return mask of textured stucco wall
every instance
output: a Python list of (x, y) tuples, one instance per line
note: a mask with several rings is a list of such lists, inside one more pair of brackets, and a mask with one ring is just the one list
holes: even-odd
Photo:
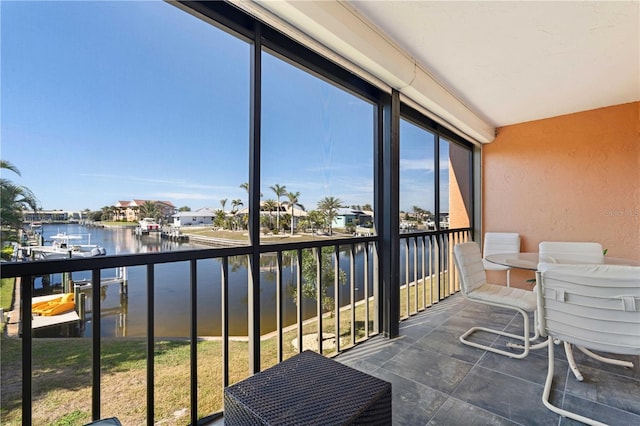
[(483, 231), (519, 232), (522, 237), (522, 251), (537, 251), (539, 242), (546, 240), (559, 241), (599, 241), (608, 251), (608, 256), (629, 258), (640, 260), (640, 103), (636, 102), (499, 128), (495, 141), (484, 146), (482, 155), (483, 173)]
[(452, 144), (449, 153), (449, 212), (450, 228), (463, 228), (470, 227), (472, 214), (471, 207), (472, 205), (471, 184), (471, 164), (470, 153), (466, 149), (460, 148)]

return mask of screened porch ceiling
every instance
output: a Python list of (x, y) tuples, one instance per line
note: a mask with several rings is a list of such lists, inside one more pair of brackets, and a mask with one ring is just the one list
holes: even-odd
[(478, 142), (487, 143), (493, 139), (497, 127), (640, 100), (640, 1), (570, 1), (562, 2), (540, 1), (350, 1), (240, 0), (233, 3), (284, 31), (288, 34), (382, 86), (398, 89), (405, 100), (423, 108)]

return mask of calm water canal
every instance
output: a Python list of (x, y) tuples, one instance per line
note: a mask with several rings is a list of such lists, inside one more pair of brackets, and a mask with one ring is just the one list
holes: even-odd
[[(127, 268), (128, 291), (126, 296), (121, 295), (119, 285), (109, 285), (101, 289), (102, 336), (118, 336), (141, 337), (146, 335), (147, 299), (146, 266)], [(154, 294), (155, 312), (154, 319), (156, 337), (189, 337), (190, 296), (189, 281), (189, 262), (156, 265)], [(130, 228), (87, 228), (78, 224), (60, 225), (45, 224), (41, 230), (45, 240), (59, 232), (70, 234), (90, 234), (90, 243), (104, 246), (108, 255), (138, 253), (146, 253), (197, 248), (201, 246), (164, 240), (157, 235), (137, 237)], [(198, 262), (198, 335), (215, 336), (220, 335), (221, 325), (221, 262), (214, 259)], [(229, 327), (231, 335), (246, 336), (248, 310), (246, 257), (229, 258)], [(276, 329), (276, 270), (275, 256), (263, 256), (261, 267), (261, 326), (263, 335)], [(294, 302), (295, 270), (289, 266), (285, 257), (283, 272), (283, 307), (285, 326), (296, 323), (296, 306)], [(357, 300), (363, 299), (363, 255), (360, 251), (356, 256), (356, 272)], [(314, 318), (316, 311), (315, 300), (303, 300), (303, 318)], [(343, 253), (339, 261), (349, 283), (349, 266), (347, 253)], [(341, 303), (349, 303), (349, 284), (340, 286)], [(73, 273), (73, 281), (90, 278), (90, 271)], [(102, 270), (102, 278), (116, 277), (118, 270)], [(91, 326), (88, 322), (83, 336), (91, 336)], [(61, 282), (61, 276), (53, 276), (52, 283)], [(86, 290), (87, 300), (91, 299), (91, 290)], [(372, 295), (372, 282), (369, 289)], [(374, 269), (370, 264), (370, 273)]]

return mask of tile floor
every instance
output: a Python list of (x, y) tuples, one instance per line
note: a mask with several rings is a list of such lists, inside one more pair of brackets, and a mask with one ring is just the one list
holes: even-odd
[[(393, 425), (568, 425), (581, 423), (563, 418), (547, 409), (540, 400), (547, 372), (547, 348), (532, 351), (525, 359), (517, 360), (460, 344), (457, 337), (473, 325), (485, 325), (516, 331), (522, 320), (518, 313), (467, 301), (461, 294), (457, 294), (400, 324), (400, 337), (392, 340), (376, 337), (336, 357), (337, 361), (391, 382), (393, 398)], [(556, 364), (552, 401), (568, 409), (612, 425), (640, 425), (640, 357), (617, 357), (635, 362), (633, 369), (603, 364), (576, 351), (575, 358), (584, 378), (584, 382), (578, 382), (570, 371), (562, 346), (556, 346), (555, 356)], [(504, 347), (505, 339), (491, 339), (492, 344)], [(489, 334), (481, 335), (476, 338), (485, 340)]]

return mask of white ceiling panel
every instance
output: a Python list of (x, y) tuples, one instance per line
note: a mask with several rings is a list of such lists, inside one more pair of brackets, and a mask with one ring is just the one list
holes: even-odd
[(471, 110), (496, 127), (640, 100), (640, 1), (534, 1), (530, 2), (508, 1), (349, 1), (345, 3), (402, 49)]

